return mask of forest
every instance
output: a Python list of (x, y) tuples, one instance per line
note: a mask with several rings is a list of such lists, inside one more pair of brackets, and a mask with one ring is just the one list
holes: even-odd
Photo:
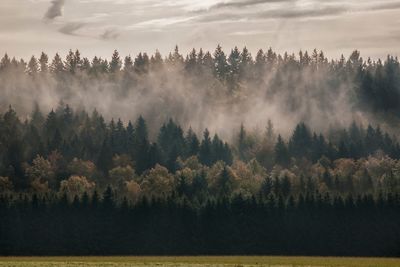
[(177, 48), (164, 59), (158, 52), (150, 56), (142, 52), (133, 59), (129, 56), (122, 59), (116, 50), (110, 61), (96, 57), (91, 60), (81, 57), (79, 50), (69, 52), (64, 60), (57, 53), (52, 61), (44, 52), (37, 60), (34, 56), (27, 62), (4, 55), (0, 63), (1, 114), (0, 120), (0, 254), (5, 255), (156, 255), (240, 254), (400, 256), (400, 148), (397, 128), (400, 112), (400, 68), (398, 59), (390, 56), (384, 61), (363, 60), (355, 50), (348, 59), (328, 60), (322, 51), (301, 52), (297, 55), (259, 50), (254, 59), (247, 49), (234, 48), (227, 56), (219, 45), (213, 53), (193, 50), (185, 58)]

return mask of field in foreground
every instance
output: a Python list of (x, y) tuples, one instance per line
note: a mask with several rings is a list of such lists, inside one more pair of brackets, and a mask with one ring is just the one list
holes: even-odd
[(262, 256), (247, 256), (219, 257), (204, 256), (200, 257), (0, 257), (0, 267), (28, 267), (83, 266), (98, 266), (102, 267), (115, 266), (131, 267), (140, 266), (175, 266), (179, 267), (188, 266), (201, 266), (218, 267), (216, 266), (233, 267), (267, 266), (274, 267), (293, 267), (297, 266), (320, 267), (394, 267), (400, 266), (400, 259), (388, 258), (358, 258), (336, 257), (296, 257)]

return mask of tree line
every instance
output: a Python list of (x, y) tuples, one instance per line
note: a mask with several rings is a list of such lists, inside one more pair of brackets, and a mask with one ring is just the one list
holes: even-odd
[(351, 124), (348, 129), (332, 129), (326, 134), (312, 132), (306, 124), (301, 123), (296, 126), (291, 135), (285, 138), (275, 132), (271, 121), (263, 133), (247, 131), (243, 124), (230, 144), (205, 129), (201, 138), (190, 128), (185, 131), (171, 119), (162, 125), (154, 138), (149, 137), (146, 120), (141, 116), (133, 123), (120, 120), (107, 122), (95, 109), (90, 116), (85, 110), (75, 112), (67, 105), (61, 105), (44, 116), (38, 107), (31, 113), (31, 118), (22, 122), (11, 107), (0, 118), (0, 192), (27, 192), (44, 194), (52, 192), (70, 191), (70, 199), (76, 194), (81, 196), (84, 191), (98, 189), (103, 190), (110, 185), (115, 189), (129, 195), (132, 200), (143, 195), (167, 196), (178, 189), (183, 190), (194, 199), (205, 199), (222, 195), (229, 197), (240, 192), (246, 195), (256, 195), (263, 191), (267, 195), (272, 192), (286, 196), (316, 190), (343, 194), (388, 192), (395, 193), (399, 190), (400, 147), (395, 138), (382, 131), (379, 126), (365, 128), (355, 123)]
[(0, 255), (7, 255), (243, 255), (303, 255), (376, 256), (399, 256), (400, 194), (380, 195), (376, 198), (369, 194), (343, 197), (317, 193), (300, 194), (297, 198), (292, 196), (285, 200), (272, 194), (264, 198), (253, 198), (247, 199), (239, 195), (231, 199), (210, 200), (200, 208), (196, 208), (185, 199), (176, 195), (172, 195), (166, 199), (143, 199), (132, 207), (126, 200), (118, 204), (112, 191), (110, 187), (100, 196), (95, 192), (91, 197), (85, 193), (81, 199), (75, 197), (71, 203), (65, 194), (59, 197), (39, 197), (35, 195), (31, 198), (22, 195), (13, 197), (0, 196)]
[[(52, 60), (44, 53), (25, 62), (5, 55), (0, 61), (0, 106), (4, 107), (0, 116), (0, 255), (151, 254), (254, 254), (399, 256), (400, 150), (395, 127), (399, 115), (400, 69), (398, 59), (390, 56), (384, 61), (363, 60), (357, 50), (348, 57), (329, 61), (322, 51), (277, 54), (272, 49), (260, 50), (254, 58), (247, 49), (234, 48), (227, 55), (219, 45), (214, 52), (192, 50), (186, 57), (177, 48), (164, 59), (158, 51), (154, 55), (140, 54), (123, 58), (115, 50), (110, 61), (95, 56), (92, 60), (81, 56), (79, 51), (70, 51), (64, 60), (57, 54)], [(274, 104), (281, 107), (275, 113), (274, 123), (299, 113), (301, 120), (289, 134), (280, 134), (269, 120), (264, 130), (253, 130), (244, 123), (236, 129), (224, 122), (221, 128), (235, 136), (228, 142), (210, 130), (217, 122), (208, 118), (237, 110), (247, 113), (250, 104), (257, 107), (260, 98), (264, 107)], [(372, 124), (364, 125), (357, 120), (344, 125), (326, 119), (335, 116), (351, 116), (359, 112)], [(88, 98), (98, 99), (111, 98), (109, 113), (118, 114), (113, 120), (110, 115), (92, 108)], [(54, 94), (60, 102), (58, 107), (45, 114), (53, 100)], [(127, 110), (132, 111), (131, 121), (119, 119)], [(332, 104), (336, 98), (349, 102), (350, 106)], [(187, 126), (200, 120), (201, 130)], [(33, 112), (25, 111), (33, 105)]]
[[(7, 91), (16, 88), (42, 93), (43, 88), (52, 87), (52, 93), (58, 95), (60, 99), (68, 102), (78, 87), (79, 93), (93, 86), (98, 87), (96, 93), (108, 91), (121, 100), (132, 92), (142, 97), (147, 92), (157, 91), (156, 94), (160, 95), (159, 89), (183, 87), (188, 91), (201, 92), (218, 100), (217, 104), (224, 100), (232, 105), (239, 99), (243, 101), (248, 97), (258, 92), (260, 97), (277, 101), (275, 98), (280, 95), (279, 104), (284, 106), (283, 111), (292, 114), (303, 110), (305, 102), (315, 100), (319, 108), (310, 115), (317, 116), (324, 114), (314, 114), (328, 112), (332, 117), (339, 107), (332, 105), (332, 100), (340, 96), (350, 105), (349, 112), (359, 111), (378, 116), (377, 120), (393, 125), (393, 117), (398, 118), (400, 94), (400, 67), (398, 59), (389, 55), (384, 61), (380, 60), (363, 59), (356, 49), (347, 59), (343, 55), (338, 59), (329, 60), (322, 51), (314, 50), (310, 53), (306, 52), (278, 54), (270, 48), (265, 51), (261, 49), (253, 57), (247, 48), (239, 49), (235, 46), (228, 54), (219, 46), (212, 52), (194, 49), (186, 55), (181, 54), (178, 47), (164, 58), (157, 50), (153, 55), (141, 52), (134, 57), (129, 56), (123, 57), (115, 50), (110, 60), (96, 56), (91, 59), (82, 56), (79, 50), (69, 51), (64, 59), (57, 53), (52, 60), (44, 51), (37, 59), (34, 55), (27, 63), (22, 59), (18, 60), (5, 54), (0, 61), (0, 78), (3, 90)], [(171, 112), (171, 106), (162, 106), (161, 109)], [(379, 114), (390, 114), (390, 117)]]
[(398, 256), (398, 237), (400, 198), (399, 147), (395, 138), (382, 131), (379, 126), (366, 128), (354, 123), (347, 129), (333, 129), (325, 134), (313, 133), (304, 122), (297, 125), (290, 136), (285, 138), (275, 132), (272, 122), (269, 122), (264, 133), (247, 131), (244, 125), (237, 130), (236, 137), (229, 144), (205, 129), (201, 139), (190, 129), (184, 130), (172, 119), (163, 124), (154, 138), (149, 137), (145, 118), (139, 117), (134, 123), (115, 120), (106, 121), (95, 109), (90, 115), (84, 110), (74, 111), (67, 105), (62, 105), (45, 115), (37, 107), (24, 122), (11, 107), (0, 118), (0, 217), (0, 255), (155, 255), (248, 254)]
[[(0, 255), (168, 255), (237, 254), (398, 256), (398, 243), (400, 196), (400, 165), (397, 142), (378, 127), (362, 127), (354, 123), (347, 129), (333, 130), (326, 136), (313, 133), (304, 123), (300, 123), (286, 139), (275, 133), (271, 121), (262, 136), (240, 127), (234, 140), (229, 144), (205, 130), (201, 139), (190, 129), (185, 131), (171, 119), (162, 125), (155, 139), (149, 138), (145, 120), (140, 116), (136, 122), (124, 124), (121, 120), (107, 122), (96, 110), (90, 115), (83, 111), (74, 112), (68, 105), (62, 105), (44, 116), (38, 108), (33, 111), (30, 119), (22, 122), (11, 107), (0, 119), (1, 161), (0, 190)], [(369, 147), (372, 143), (376, 145), (376, 151)], [(351, 150), (355, 143), (357, 150)]]

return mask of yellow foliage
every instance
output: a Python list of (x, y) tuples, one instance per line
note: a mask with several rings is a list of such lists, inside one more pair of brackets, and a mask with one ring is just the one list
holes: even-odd
[(87, 177), (92, 178), (95, 172), (96, 168), (95, 164), (93, 162), (89, 161), (85, 161), (80, 159), (74, 158), (68, 165), (68, 169), (71, 174), (79, 176), (83, 176)]
[(115, 186), (122, 188), (123, 187), (125, 182), (131, 180), (135, 178), (135, 172), (131, 166), (130, 165), (126, 165), (125, 167), (120, 166), (116, 167), (109, 171), (110, 183)]
[(194, 170), (187, 167), (185, 167), (185, 168), (178, 171), (177, 171), (175, 176), (179, 178), (180, 177), (184, 177), (187, 184), (191, 185), (193, 182), (193, 180), (197, 172)]
[(127, 181), (125, 182), (126, 190), (126, 196), (128, 199), (134, 203), (136, 203), (140, 196), (142, 191), (140, 185), (136, 182), (132, 180), (131, 181)]
[(52, 180), (54, 176), (53, 168), (52, 167), (49, 161), (44, 158), (40, 156), (37, 156), (33, 161), (32, 165), (28, 166), (25, 171), (27, 175), (31, 181), (38, 180), (43, 183), (46, 181)]
[(140, 186), (145, 194), (149, 196), (153, 196), (160, 197), (167, 196), (171, 194), (174, 188), (175, 184), (175, 180), (173, 175), (168, 172), (168, 169), (158, 164), (154, 168), (150, 169), (143, 177)]
[(31, 186), (34, 191), (38, 193), (46, 193), (50, 190), (49, 189), (48, 181), (41, 181), (41, 179), (40, 178), (36, 178), (31, 182)]
[(72, 199), (76, 196), (80, 197), (86, 192), (90, 193), (94, 190), (95, 186), (95, 183), (93, 182), (88, 181), (86, 177), (82, 176), (72, 175), (74, 176), (70, 176), (67, 180), (63, 180), (61, 183), (60, 188), (60, 193), (66, 193), (70, 199)]
[(334, 163), (335, 168), (334, 169), (334, 175), (338, 175), (340, 177), (346, 177), (350, 176), (354, 174), (357, 168), (357, 164), (356, 164), (355, 160), (347, 158), (340, 158), (342, 159), (335, 160)]
[(192, 156), (183, 161), (181, 158), (179, 158), (177, 159), (178, 165), (179, 165), (181, 169), (188, 168), (192, 170), (201, 170), (203, 167), (199, 161), (197, 156)]

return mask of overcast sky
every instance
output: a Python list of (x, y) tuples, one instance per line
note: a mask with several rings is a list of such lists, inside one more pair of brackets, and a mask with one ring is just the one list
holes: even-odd
[(33, 54), (38, 55), (44, 50), (53, 56), (57, 51), (64, 55), (70, 49), (79, 48), (84, 56), (98, 56), (109, 57), (115, 48), (123, 55), (134, 55), (140, 51), (152, 53), (157, 49), (164, 55), (178, 45), (182, 53), (187, 53), (192, 47), (214, 50), (218, 43), (227, 51), (236, 45), (240, 47), (247, 46), (253, 54), (260, 48), (266, 49), (270, 47), (280, 52), (284, 51), (295, 52), (301, 50), (323, 49), (330, 58), (337, 57), (343, 53), (346, 57), (353, 49), (359, 49), (364, 57), (383, 58), (388, 54), (400, 56), (400, 0), (224, 0), (36, 0), (0, 0), (0, 53), (7, 53), (13, 56), (28, 58)]

